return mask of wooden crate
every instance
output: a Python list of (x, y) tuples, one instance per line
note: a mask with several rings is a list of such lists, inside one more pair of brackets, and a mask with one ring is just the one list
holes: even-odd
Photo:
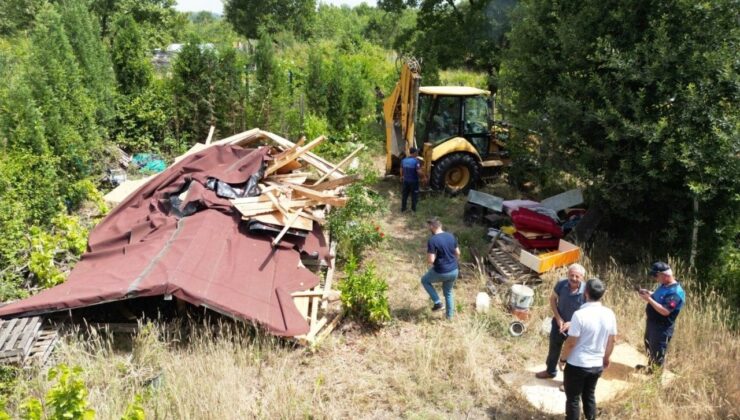
[(519, 261), (524, 265), (539, 273), (544, 273), (554, 268), (564, 266), (575, 262), (579, 260), (581, 255), (581, 249), (577, 246), (571, 243), (561, 239), (559, 242), (558, 250), (540, 254), (533, 254), (522, 249), (520, 255)]

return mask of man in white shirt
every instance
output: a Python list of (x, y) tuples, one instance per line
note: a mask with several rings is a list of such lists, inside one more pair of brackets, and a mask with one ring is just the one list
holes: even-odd
[(569, 330), (569, 335), (565, 343), (561, 356), (560, 363), (565, 364), (564, 373), (564, 387), (566, 395), (566, 419), (580, 419), (579, 399), (583, 400), (583, 413), (587, 419), (594, 419), (596, 415), (595, 390), (596, 384), (604, 369), (608, 367), (617, 332), (616, 318), (612, 310), (603, 306), (600, 301), (605, 292), (605, 287), (599, 279), (589, 279), (586, 284), (585, 294), (586, 302), (573, 314)]

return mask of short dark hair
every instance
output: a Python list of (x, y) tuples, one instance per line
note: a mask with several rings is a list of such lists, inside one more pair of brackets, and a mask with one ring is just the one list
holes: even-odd
[(414, 154), (418, 152), (418, 149), (415, 147), (411, 147), (409, 150), (409, 154)]
[(599, 301), (604, 294), (606, 290), (605, 286), (601, 280), (597, 278), (592, 278), (587, 281), (586, 286), (586, 291), (588, 294), (590, 300), (595, 301)]
[(427, 224), (431, 226), (436, 229), (442, 226), (442, 224), (438, 217), (436, 216), (434, 216), (427, 220)]

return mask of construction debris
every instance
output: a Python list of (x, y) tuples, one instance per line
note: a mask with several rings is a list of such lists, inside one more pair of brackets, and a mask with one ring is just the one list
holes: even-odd
[(17, 318), (5, 321), (0, 320), (0, 364), (14, 364), (18, 365), (31, 364), (45, 365), (48, 358), (58, 337), (57, 330), (51, 326), (45, 325), (41, 317), (28, 317), (26, 318)]
[(333, 289), (335, 246), (322, 229), (332, 208), (345, 206), (348, 199), (342, 191), (358, 177), (347, 175), (341, 168), (363, 148), (359, 148), (335, 165), (310, 152), (324, 140), (323, 135), (307, 143), (304, 138), (295, 143), (269, 132), (254, 129), (220, 140), (196, 144), (164, 171), (147, 179), (125, 182), (105, 198), (119, 204), (90, 234), (88, 249), (65, 282), (26, 299), (0, 307), (1, 317), (24, 317), (78, 309), (125, 300), (158, 296), (204, 307), (233, 318), (255, 323), (274, 335), (294, 338), (309, 345), (328, 333), (342, 319), (337, 290)]

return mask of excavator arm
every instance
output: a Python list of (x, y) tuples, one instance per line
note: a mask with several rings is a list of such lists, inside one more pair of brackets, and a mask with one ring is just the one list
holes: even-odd
[(420, 65), (415, 59), (402, 59), (401, 73), (399, 81), (392, 92), (386, 99), (384, 103), (384, 116), (386, 136), (386, 174), (396, 173), (394, 162), (403, 155), (408, 155), (410, 147), (415, 147), (414, 126), (417, 109), (419, 89), (421, 80)]

